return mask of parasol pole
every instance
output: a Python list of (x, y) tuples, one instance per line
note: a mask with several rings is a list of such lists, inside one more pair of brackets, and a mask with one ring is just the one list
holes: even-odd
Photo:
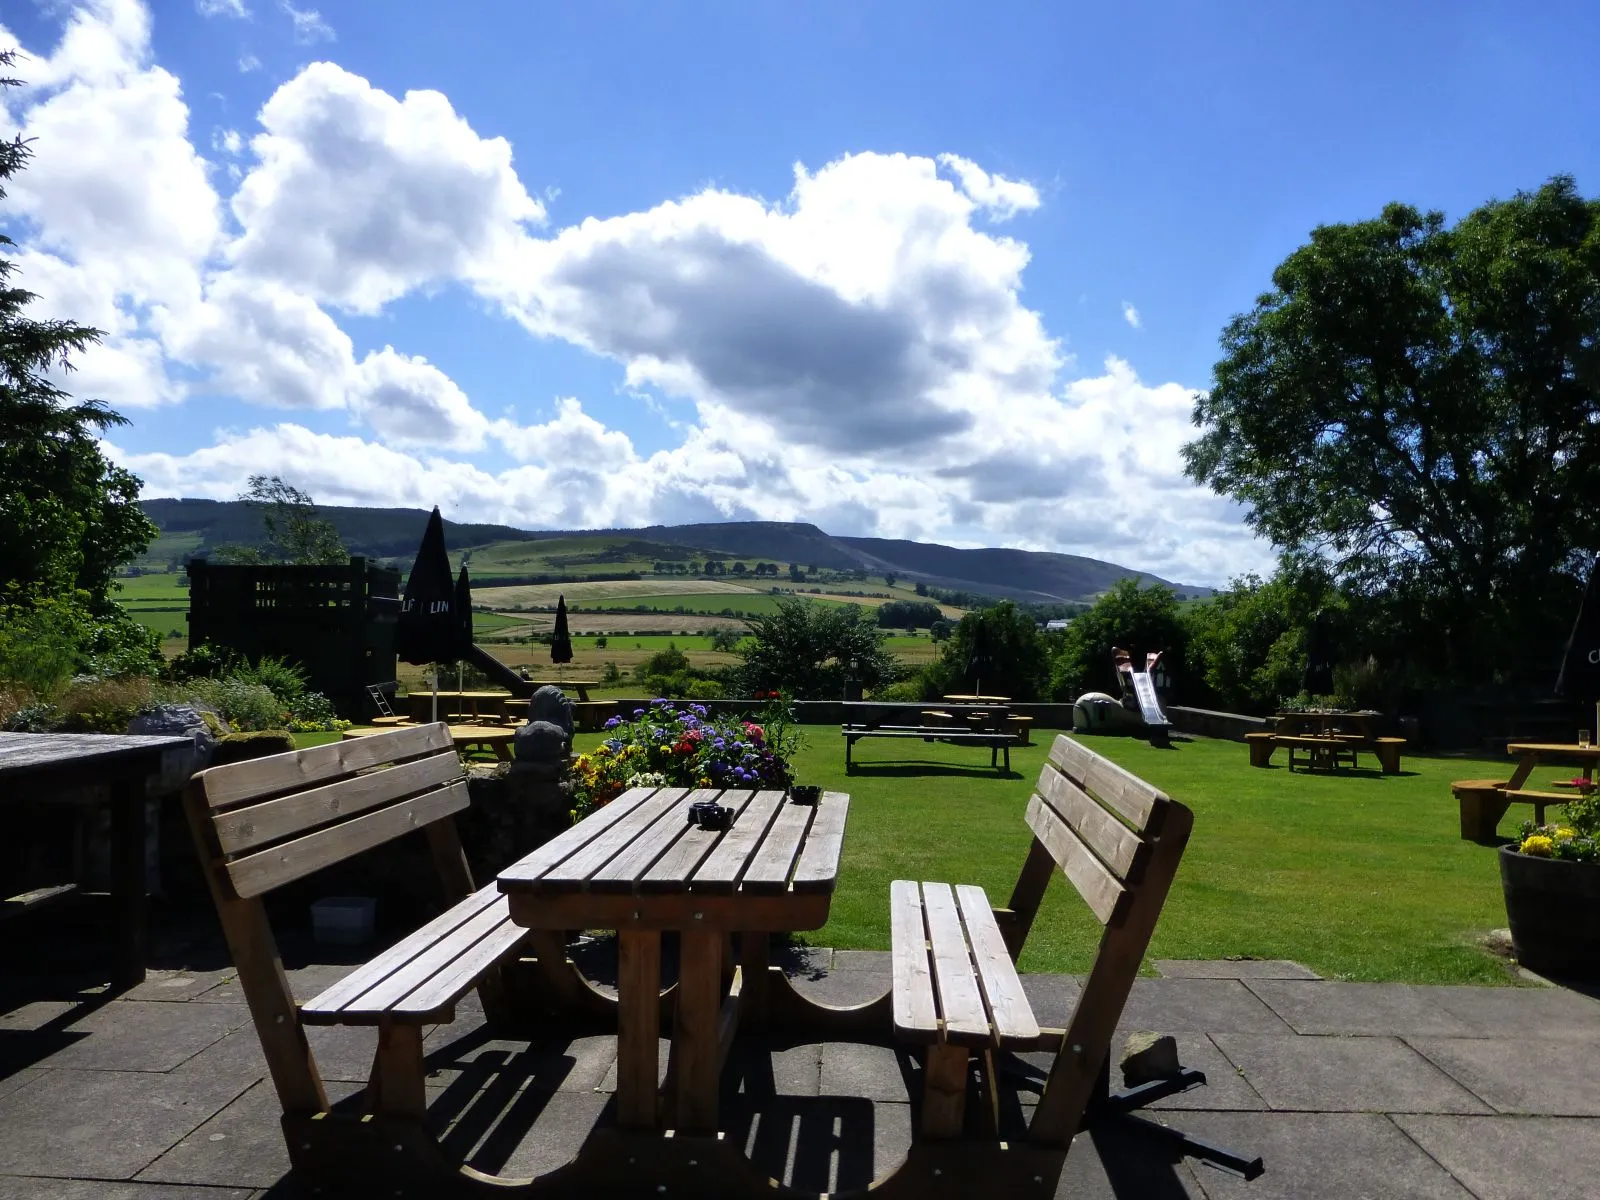
[(432, 722), (438, 722), (438, 665), (433, 663), (431, 672), (432, 688)]

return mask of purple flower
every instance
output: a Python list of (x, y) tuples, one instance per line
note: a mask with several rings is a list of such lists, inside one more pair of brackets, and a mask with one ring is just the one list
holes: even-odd
[(696, 704), (690, 704), (690, 711), (699, 717), (703, 718), (708, 716), (708, 710), (704, 705)]
[(645, 710), (642, 708), (636, 708), (633, 712), (633, 717), (640, 717), (645, 714)]
[(604, 729), (609, 730), (614, 728), (622, 723), (622, 718), (619, 716), (613, 716), (606, 721), (604, 725)]

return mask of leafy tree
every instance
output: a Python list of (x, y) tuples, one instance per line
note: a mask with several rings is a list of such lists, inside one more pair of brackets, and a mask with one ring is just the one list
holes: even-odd
[(734, 652), (737, 648), (744, 635), (742, 630), (729, 626), (719, 626), (711, 631), (710, 640), (712, 650), (723, 652)]
[(1086, 691), (1120, 692), (1111, 650), (1116, 646), (1128, 650), (1141, 669), (1145, 652), (1164, 651), (1163, 661), (1172, 677), (1181, 684), (1186, 657), (1187, 632), (1173, 591), (1162, 585), (1141, 587), (1135, 579), (1122, 579), (1085, 611), (1074, 619), (1062, 635), (1059, 650), (1050, 668), (1050, 691), (1057, 700), (1072, 700)]
[(1485, 205), (1448, 228), (1442, 214), (1391, 203), (1377, 220), (1321, 227), (1273, 273), (1273, 288), (1225, 328), (1212, 391), (1196, 399), (1194, 418), (1202, 433), (1183, 450), (1189, 475), (1245, 505), (1249, 524), (1294, 559), (1325, 563), (1348, 596), (1381, 598), (1407, 634), (1410, 652), (1457, 679), (1485, 679), (1523, 662), (1544, 672), (1569, 620), (1582, 562), (1600, 547), (1594, 513), (1600, 505), (1600, 201), (1583, 199), (1571, 178), (1560, 175), (1535, 191)]
[(915, 594), (920, 597), (924, 597), (928, 595), (928, 585), (923, 581), (918, 581), (915, 585)]
[(912, 629), (929, 626), (941, 619), (942, 613), (938, 605), (925, 601), (893, 600), (879, 606), (877, 610), (877, 622), (881, 627)]
[[(46, 598), (78, 593), (91, 614), (102, 619), (118, 615), (111, 597), (115, 572), (142, 552), (158, 531), (136, 504), (141, 481), (105, 458), (97, 446), (100, 434), (127, 421), (99, 400), (75, 401), (49, 377), (52, 371), (71, 370), (71, 356), (99, 341), (101, 331), (66, 320), (36, 320), (25, 314), (36, 295), (13, 284), (16, 265), (9, 257), (14, 241), (0, 236), (0, 354), (0, 588), (14, 605), (30, 595)], [(4, 183), (25, 168), (32, 151), (21, 136), (0, 143), (0, 201), (6, 196)], [(0, 51), (0, 71), (15, 65), (16, 51)], [(17, 86), (15, 79), (0, 79), (0, 86)]]
[(901, 672), (894, 658), (884, 646), (873, 617), (859, 606), (817, 603), (790, 596), (778, 596), (775, 612), (750, 618), (750, 637), (740, 645), (744, 687), (753, 692), (783, 690), (800, 699), (834, 699), (842, 695), (846, 678), (853, 679), (871, 691), (895, 680)]
[(893, 588), (898, 578), (897, 574), (890, 572), (885, 572), (884, 579), (886, 587)]
[(929, 631), (931, 640), (936, 643), (942, 642), (950, 637), (955, 625), (949, 620), (941, 617), (930, 624)]
[(1319, 606), (1329, 599), (1325, 579), (1281, 571), (1266, 582), (1253, 574), (1237, 580), (1210, 600), (1182, 612), (1188, 635), (1188, 670), (1205, 684), (1210, 702), (1229, 711), (1267, 713), (1302, 691), (1306, 665), (1306, 632)]
[(1047, 689), (1050, 671), (1050, 657), (1047, 644), (1036, 623), (1011, 601), (1002, 601), (987, 608), (966, 613), (956, 625), (942, 645), (939, 658), (929, 669), (929, 678), (935, 695), (963, 691), (974, 682), (967, 666), (980, 639), (988, 660), (981, 673), (981, 685), (985, 694), (1002, 694), (1023, 702), (1038, 699)]
[(247, 490), (237, 498), (255, 505), (262, 517), (263, 540), (259, 548), (230, 545), (218, 547), (213, 556), (220, 562), (262, 562), (298, 565), (337, 565), (348, 561), (348, 553), (333, 523), (318, 516), (311, 496), (276, 475), (255, 474), (249, 477)]

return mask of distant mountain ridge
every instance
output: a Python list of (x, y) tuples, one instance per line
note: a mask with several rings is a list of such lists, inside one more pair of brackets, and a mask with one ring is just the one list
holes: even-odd
[[(613, 541), (635, 557), (684, 557), (684, 551), (844, 570), (865, 569), (877, 575), (889, 571), (909, 581), (999, 597), (1036, 601), (1089, 600), (1124, 578), (1166, 584), (1187, 597), (1210, 595), (1210, 588), (1167, 581), (1149, 573), (1085, 556), (1004, 548), (967, 549), (905, 540), (830, 535), (813, 524), (800, 522), (723, 522), (604, 530), (532, 531), (503, 525), (445, 521), (446, 540), (452, 551), (474, 550), (496, 544), (579, 538), (594, 546)], [(260, 515), (245, 502), (192, 499), (151, 499), (140, 504), (164, 535), (150, 556), (160, 559), (168, 548), (185, 556), (201, 555), (223, 544), (253, 545), (260, 540)], [(419, 509), (319, 506), (319, 514), (333, 523), (352, 554), (408, 561), (418, 545), (429, 513)]]

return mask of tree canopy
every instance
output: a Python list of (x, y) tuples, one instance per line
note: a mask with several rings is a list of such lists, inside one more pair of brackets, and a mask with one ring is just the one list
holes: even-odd
[(885, 647), (874, 616), (859, 606), (817, 602), (781, 595), (775, 599), (776, 612), (749, 618), (750, 637), (739, 646), (745, 686), (753, 691), (786, 690), (799, 699), (836, 699), (842, 696), (846, 679), (852, 679), (870, 691), (895, 680), (900, 672), (895, 659)]
[(1100, 691), (1115, 695), (1120, 691), (1112, 654), (1114, 646), (1128, 650), (1141, 671), (1146, 652), (1161, 651), (1168, 673), (1181, 681), (1186, 661), (1187, 631), (1173, 590), (1162, 585), (1142, 586), (1133, 578), (1119, 580), (1087, 610), (1073, 619), (1063, 635), (1061, 647), (1051, 667), (1051, 692), (1056, 699), (1070, 701), (1087, 691)]
[(1294, 561), (1321, 564), (1347, 592), (1384, 596), (1407, 611), (1413, 640), (1450, 675), (1485, 677), (1536, 647), (1541, 656), (1553, 625), (1570, 618), (1574, 576), (1600, 545), (1600, 248), (1600, 202), (1582, 198), (1564, 175), (1533, 192), (1486, 204), (1448, 228), (1442, 214), (1391, 203), (1376, 220), (1320, 227), (1273, 272), (1273, 289), (1227, 325), (1211, 391), (1197, 398), (1193, 418), (1201, 434), (1183, 449), (1189, 475), (1246, 505), (1248, 523)]
[(333, 523), (318, 516), (311, 495), (275, 475), (256, 474), (249, 477), (247, 489), (237, 498), (255, 506), (261, 514), (263, 537), (261, 546), (219, 546), (213, 556), (220, 562), (257, 562), (302, 565), (338, 565), (347, 561), (348, 553)]
[[(71, 357), (99, 340), (101, 331), (71, 321), (32, 319), (26, 312), (36, 295), (16, 285), (11, 239), (0, 233), (0, 595), (58, 597), (81, 592), (90, 611), (102, 617), (113, 614), (112, 585), (117, 570), (137, 556), (158, 532), (136, 504), (141, 482), (129, 472), (110, 463), (98, 448), (100, 435), (126, 421), (98, 399), (75, 401), (56, 381), (71, 368)], [(32, 153), (26, 141), (18, 137), (0, 143), (0, 201), (6, 197), (4, 182), (24, 169)], [(16, 51), (0, 51), (0, 70), (14, 65)]]
[[(943, 643), (933, 674), (934, 692), (938, 695), (960, 692), (979, 686), (984, 694), (1004, 695), (1023, 702), (1039, 699), (1048, 686), (1050, 655), (1048, 642), (1033, 618), (1008, 600), (964, 614)], [(982, 648), (982, 677), (975, 679), (969, 668), (976, 648)]]

